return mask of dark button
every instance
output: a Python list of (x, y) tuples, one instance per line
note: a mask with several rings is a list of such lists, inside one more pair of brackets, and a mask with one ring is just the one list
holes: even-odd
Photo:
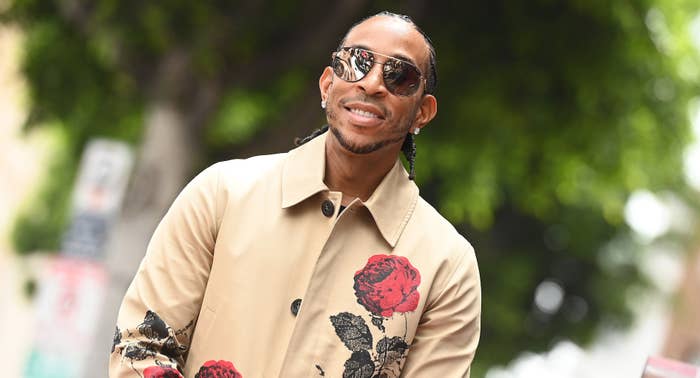
[(293, 315), (295, 316), (298, 314), (302, 301), (302, 299), (295, 299), (292, 303), (290, 308)]
[(334, 212), (334, 204), (329, 200), (324, 200), (321, 206), (322, 213), (327, 217), (329, 217), (333, 216)]

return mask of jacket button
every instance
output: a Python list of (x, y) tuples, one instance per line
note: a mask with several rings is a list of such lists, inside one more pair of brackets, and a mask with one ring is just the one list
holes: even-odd
[(331, 217), (334, 213), (334, 206), (331, 200), (326, 200), (322, 202), (321, 208), (323, 215), (327, 217)]
[(298, 299), (300, 298), (296, 299), (291, 303), (291, 307), (290, 309), (293, 315), (296, 316), (297, 316), (298, 313), (302, 302), (302, 299)]

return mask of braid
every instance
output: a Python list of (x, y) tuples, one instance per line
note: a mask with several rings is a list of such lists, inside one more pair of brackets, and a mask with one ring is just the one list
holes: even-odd
[(309, 135), (303, 138), (298, 138), (300, 137), (295, 138), (294, 142), (295, 146), (300, 146), (310, 141), (311, 140), (327, 131), (329, 127), (330, 126), (326, 124), (320, 128), (316, 130), (315, 130)]
[(404, 141), (402, 146), (402, 150), (409, 164), (409, 179), (414, 181), (415, 175), (415, 164), (416, 150), (416, 146), (413, 134), (408, 133)]

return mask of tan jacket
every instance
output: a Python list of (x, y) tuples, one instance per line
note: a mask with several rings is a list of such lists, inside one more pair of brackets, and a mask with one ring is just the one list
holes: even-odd
[(474, 251), (468, 242), (421, 197), (398, 160), (366, 203), (357, 199), (339, 214), (341, 193), (330, 191), (323, 182), (325, 162), (325, 134), (288, 153), (218, 163), (202, 172), (182, 191), (154, 233), (145, 256), (120, 308), (110, 365), (110, 377), (163, 375), (170, 367), (180, 369), (186, 377), (238, 376), (250, 377), (468, 377), (480, 332), (480, 283)]

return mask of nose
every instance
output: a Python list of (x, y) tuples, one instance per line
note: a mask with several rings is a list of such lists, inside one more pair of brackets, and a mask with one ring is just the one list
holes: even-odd
[(374, 62), (373, 66), (367, 74), (360, 80), (356, 83), (363, 91), (369, 95), (379, 96), (380, 95), (386, 95), (388, 91), (385, 85), (382, 73), (383, 69), (383, 62)]

